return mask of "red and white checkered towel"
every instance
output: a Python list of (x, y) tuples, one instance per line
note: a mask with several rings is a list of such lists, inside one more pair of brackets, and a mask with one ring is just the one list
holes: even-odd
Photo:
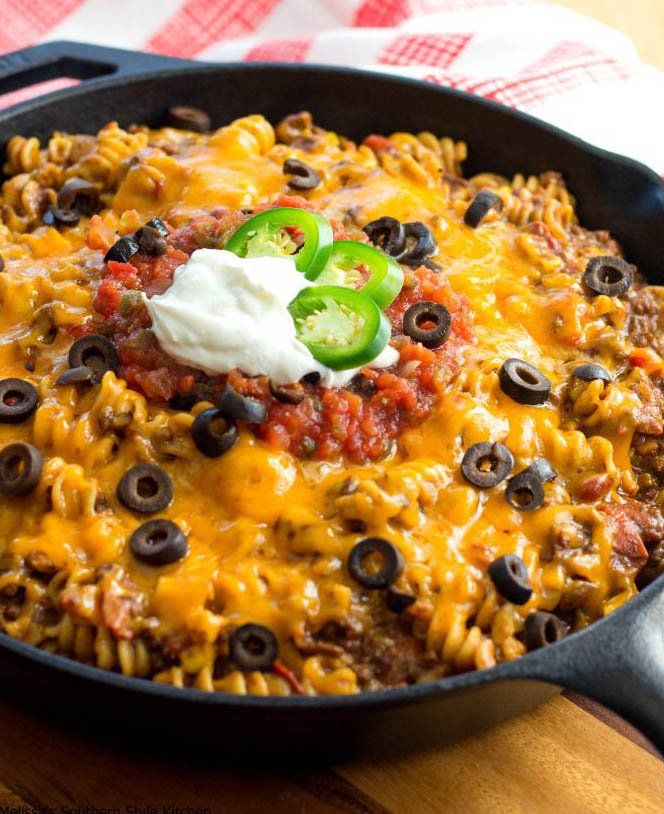
[(249, 60), (307, 62), (353, 65), (412, 76), (470, 91), (530, 112), (599, 145), (637, 158), (664, 172), (664, 151), (659, 100), (664, 99), (664, 75), (640, 62), (634, 47), (625, 36), (601, 24), (560, 7), (533, 0), (47, 0), (0, 0), (0, 51), (9, 51), (49, 39), (72, 39), (210, 61)]

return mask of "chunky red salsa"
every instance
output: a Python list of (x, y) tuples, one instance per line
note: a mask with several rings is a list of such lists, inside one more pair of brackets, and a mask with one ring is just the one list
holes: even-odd
[[(327, 389), (313, 382), (302, 383), (298, 404), (288, 403), (274, 396), (267, 377), (246, 377), (237, 369), (224, 376), (211, 377), (195, 369), (180, 364), (164, 353), (151, 330), (151, 320), (141, 300), (141, 291), (150, 296), (163, 292), (171, 285), (174, 272), (198, 248), (223, 248), (233, 231), (251, 215), (241, 212), (215, 212), (197, 217), (169, 234), (167, 254), (157, 258), (136, 253), (130, 262), (107, 262), (94, 304), (99, 316), (82, 330), (106, 334), (116, 345), (120, 362), (119, 375), (153, 401), (167, 401), (178, 395), (214, 401), (227, 382), (243, 395), (255, 397), (268, 404), (267, 422), (253, 427), (255, 434), (269, 444), (302, 457), (329, 459), (340, 455), (359, 463), (382, 458), (391, 451), (400, 432), (427, 419), (437, 398), (461, 364), (464, 348), (473, 341), (472, 317), (466, 298), (453, 292), (444, 274), (424, 266), (406, 274), (405, 286), (386, 312), (393, 329), (392, 343), (400, 352), (399, 364), (387, 370), (364, 369), (348, 387)], [(437, 350), (429, 350), (401, 333), (404, 312), (413, 304), (424, 299), (445, 305), (453, 318), (449, 339)], [(273, 205), (310, 207), (310, 203), (294, 196), (283, 196)], [(336, 240), (349, 237), (339, 223), (332, 222)]]

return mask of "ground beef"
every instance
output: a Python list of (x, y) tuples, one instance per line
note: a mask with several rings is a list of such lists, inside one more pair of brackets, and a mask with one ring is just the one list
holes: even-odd
[(327, 625), (312, 641), (308, 648), (318, 648), (316, 652), (334, 654), (348, 653), (360, 685), (364, 689), (376, 689), (403, 686), (414, 683), (423, 674), (441, 666), (434, 654), (426, 650), (424, 642), (413, 635), (410, 629), (410, 624), (396, 616), (392, 619), (377, 619), (359, 628), (355, 626), (348, 628), (343, 625)]
[(633, 344), (638, 347), (653, 347), (660, 355), (664, 355), (664, 288), (653, 286), (635, 286), (627, 295), (629, 310), (628, 333)]

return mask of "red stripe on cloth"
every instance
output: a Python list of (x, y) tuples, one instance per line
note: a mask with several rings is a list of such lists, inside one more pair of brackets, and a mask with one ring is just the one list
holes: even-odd
[(312, 38), (290, 38), (288, 39), (282, 39), (268, 40), (254, 47), (248, 51), (244, 58), (245, 61), (264, 61), (271, 62), (275, 61), (296, 62), (300, 62), (304, 61), (313, 41)]
[(629, 74), (623, 66), (608, 57), (584, 64), (566, 66), (557, 70), (515, 80), (502, 77), (480, 80), (439, 73), (425, 75), (423, 79), (456, 88), (497, 101), (512, 107), (528, 107), (560, 94), (583, 87), (608, 81), (624, 80), (629, 78)]
[(571, 61), (577, 62), (584, 59), (606, 58), (606, 54), (593, 48), (586, 43), (578, 41), (561, 41), (555, 45), (541, 57), (520, 71), (519, 74), (530, 75), (548, 70), (555, 66), (560, 66)]
[(385, 48), (379, 57), (379, 62), (390, 65), (423, 65), (444, 68), (450, 67), (472, 38), (472, 34), (415, 34), (399, 36)]
[(263, 21), (279, 3), (280, 0), (219, 0), (185, 0), (178, 10), (148, 42), (146, 48), (151, 51), (179, 57), (192, 57), (213, 44), (235, 38), (247, 36), (256, 31)]
[(48, 32), (74, 11), (85, 0), (49, 0), (37, 3), (26, 0), (0, 0), (0, 19), (2, 23), (0, 27), (0, 52), (11, 51), (34, 44), (46, 36)]
[(354, 27), (391, 27), (401, 23), (413, 15), (412, 3), (407, 0), (364, 0), (356, 10), (351, 23)]
[(4, 109), (8, 107), (38, 96), (49, 93), (79, 84), (80, 80), (64, 77), (46, 81), (0, 96), (0, 109)]

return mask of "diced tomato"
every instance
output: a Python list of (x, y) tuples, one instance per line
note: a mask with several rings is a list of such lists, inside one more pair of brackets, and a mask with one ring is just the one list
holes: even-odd
[[(150, 328), (149, 312), (140, 304), (125, 308), (122, 298), (127, 291), (142, 290), (149, 296), (165, 291), (172, 283), (174, 271), (199, 247), (224, 245), (228, 235), (250, 215), (221, 211), (218, 218), (205, 213), (169, 235), (167, 253), (159, 258), (136, 254), (130, 263), (108, 262), (94, 305), (104, 319), (93, 327), (111, 337), (117, 346), (120, 363), (119, 374), (133, 387), (155, 401), (166, 401), (176, 394), (194, 394), (214, 402), (226, 381), (239, 393), (263, 401), (268, 407), (267, 421), (254, 429), (257, 435), (273, 448), (287, 450), (301, 457), (328, 459), (341, 455), (357, 463), (380, 459), (390, 452), (402, 431), (427, 419), (436, 400), (462, 362), (465, 347), (474, 340), (473, 323), (468, 300), (453, 291), (445, 275), (423, 267), (412, 272), (410, 282), (386, 312), (396, 333), (401, 333), (404, 312), (415, 302), (429, 300), (446, 305), (453, 318), (449, 337), (442, 347), (432, 351), (405, 338), (399, 340), (400, 361), (390, 370), (364, 370), (362, 375), (376, 388), (373, 394), (361, 396), (350, 388), (329, 389), (305, 384), (303, 400), (298, 404), (283, 403), (272, 396), (268, 377), (249, 377), (236, 370), (214, 378), (177, 363), (162, 350)], [(314, 205), (299, 196), (283, 195), (268, 206), (289, 206), (312, 210)], [(347, 237), (341, 225), (332, 221), (336, 239)]]
[(372, 134), (363, 139), (362, 145), (368, 147), (375, 153), (391, 150), (393, 149), (391, 142), (384, 136), (376, 134)]

